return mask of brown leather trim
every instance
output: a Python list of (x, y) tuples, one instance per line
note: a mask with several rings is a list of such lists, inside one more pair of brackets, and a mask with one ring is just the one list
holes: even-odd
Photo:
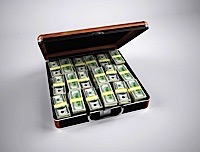
[(60, 128), (60, 124), (59, 121), (55, 121), (54, 119), (55, 126), (58, 128)]
[(139, 26), (148, 26), (147, 22), (143, 21), (139, 22), (129, 23), (123, 24), (113, 25), (100, 27), (92, 28), (77, 30), (63, 32), (59, 32), (47, 34), (42, 34), (38, 36), (38, 41), (42, 41), (44, 39), (48, 38), (52, 38), (57, 37), (70, 35), (77, 34), (81, 34), (90, 32), (94, 32), (106, 30), (111, 30), (121, 28), (125, 28)]

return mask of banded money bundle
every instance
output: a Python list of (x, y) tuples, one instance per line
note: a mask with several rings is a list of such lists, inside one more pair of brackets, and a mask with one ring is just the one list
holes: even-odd
[(94, 56), (92, 55), (86, 55), (88, 56), (83, 56), (83, 58), (89, 70), (93, 70), (91, 69), (98, 67), (98, 64)]
[(106, 108), (109, 107), (116, 106), (117, 104), (118, 103), (114, 93), (112, 89), (110, 84), (108, 83), (101, 83), (103, 84), (99, 84), (99, 88), (100, 92), (104, 105)]
[(123, 81), (119, 81), (117, 82), (113, 82), (113, 85), (117, 99), (120, 105), (121, 104), (126, 104), (131, 102), (131, 101), (127, 88), (126, 83)]
[(119, 76), (118, 75), (114, 65), (106, 65), (104, 66), (105, 72), (110, 83), (111, 82), (115, 82), (120, 80)]
[(92, 69), (92, 72), (93, 80), (95, 83), (96, 88), (100, 87), (99, 86), (99, 84), (104, 83), (108, 83), (109, 82), (104, 71), (102, 67), (99, 67)]
[(88, 88), (83, 90), (84, 92), (84, 96), (87, 103), (89, 107), (90, 111), (98, 110), (103, 108), (103, 107), (101, 103), (98, 95), (95, 89), (96, 88), (90, 87), (92, 88)]
[(57, 117), (58, 119), (62, 118), (69, 117), (71, 116), (68, 106), (67, 102), (66, 101), (66, 96), (64, 95), (56, 95), (52, 97), (53, 106)]
[(144, 92), (136, 79), (128, 81), (127, 80), (128, 90), (129, 92), (134, 101), (138, 101), (138, 100), (146, 98), (146, 94)]
[(89, 77), (88, 72), (89, 71), (79, 71), (76, 73), (78, 73), (79, 83), (80, 81), (81, 88), (84, 88), (82, 89), (92, 87), (92, 84)]
[(124, 81), (127, 81), (135, 79), (133, 76), (124, 64), (120, 64), (122, 65), (116, 65), (116, 68), (118, 72)]
[(120, 64), (124, 64), (125, 62), (125, 61), (121, 55), (118, 50), (112, 50), (110, 51), (109, 52), (109, 53), (112, 59), (116, 65)]
[(69, 90), (68, 96), (69, 100), (72, 110), (73, 114), (81, 113), (86, 111), (86, 109), (83, 99), (82, 94), (80, 89), (72, 89), (74, 90)]
[(54, 77), (50, 80), (52, 81), (52, 86), (55, 87), (65, 86), (65, 81), (63, 76), (56, 76), (58, 77)]
[(77, 66), (84, 66), (85, 64), (85, 63), (81, 57), (76, 57), (78, 58), (73, 58), (74, 65)]
[(98, 54), (97, 57), (97, 59), (101, 66), (103, 67), (103, 66), (111, 64), (111, 62), (109, 56), (106, 54)]

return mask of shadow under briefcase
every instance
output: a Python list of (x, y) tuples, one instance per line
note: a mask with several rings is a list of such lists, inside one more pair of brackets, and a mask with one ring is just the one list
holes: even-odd
[(38, 43), (46, 62), (46, 66), (51, 102), (53, 116), (56, 128), (60, 128), (91, 121), (92, 120), (98, 120), (107, 117), (114, 116), (141, 109), (147, 108), (148, 106), (150, 97), (141, 83), (127, 62), (118, 49), (148, 29), (148, 24), (144, 21), (138, 22), (108, 26), (71, 31), (38, 35)]

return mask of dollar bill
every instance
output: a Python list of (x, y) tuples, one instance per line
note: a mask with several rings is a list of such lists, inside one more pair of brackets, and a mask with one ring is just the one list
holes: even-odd
[(99, 67), (92, 69), (92, 72), (95, 78), (96, 77), (97, 77), (101, 75), (105, 75), (104, 71), (102, 67)]
[(131, 73), (124, 73), (126, 74), (122, 74), (121, 76), (124, 81), (127, 81), (135, 79)]
[(83, 90), (84, 94), (84, 96), (87, 102), (99, 99), (99, 97), (96, 91), (93, 87), (89, 88)]
[(110, 53), (110, 54), (113, 60), (116, 65), (120, 64), (124, 64), (125, 62), (125, 61), (121, 55), (118, 50), (113, 50), (108, 52)]
[(113, 58), (113, 60), (116, 65), (123, 64), (125, 63), (125, 61), (122, 56), (118, 56), (118, 57)]
[(59, 61), (61, 69), (63, 67), (64, 67), (73, 65), (72, 64), (71, 59), (67, 58), (63, 58), (65, 59), (60, 59)]
[(76, 89), (81, 89), (80, 83), (78, 81), (74, 81), (72, 82), (68, 82), (67, 85), (69, 90)]
[(79, 83), (80, 82), (88, 81), (89, 79), (88, 72), (86, 71), (82, 71), (78, 72)]
[(94, 81), (98, 84), (104, 83), (108, 83), (109, 82), (108, 78), (104, 75), (96, 77)]
[(110, 65), (112, 63), (110, 62), (100, 62), (100, 66), (103, 67), (107, 65)]
[(56, 69), (58, 70), (54, 70), (50, 71), (52, 77), (61, 76), (62, 74), (60, 69)]
[(65, 86), (60, 86), (58, 87), (54, 87), (53, 90), (53, 94), (56, 95), (62, 94), (66, 94), (66, 91)]
[(85, 65), (85, 63), (81, 57), (76, 57), (78, 58), (73, 58), (73, 63), (74, 61), (75, 66), (81, 66)]
[(132, 97), (135, 102), (139, 100), (143, 99), (147, 97), (143, 90), (140, 88), (141, 89), (137, 89), (135, 90), (130, 92), (131, 97)]
[(55, 109), (56, 116), (58, 120), (59, 119), (69, 117), (71, 116), (70, 112), (67, 106), (66, 107), (62, 107), (57, 109)]
[(117, 56), (121, 55), (120, 54), (118, 50), (110, 50), (109, 53), (111, 56), (112, 57)]
[(61, 70), (63, 74), (70, 73), (70, 72), (74, 72), (75, 71), (73, 66), (71, 65), (67, 65), (69, 66), (62, 67)]
[(109, 107), (117, 105), (117, 103), (118, 103), (113, 91), (109, 83), (105, 84), (101, 84), (100, 83), (99, 88), (103, 102), (105, 107)]
[(65, 81), (63, 76), (56, 76), (58, 77), (54, 77), (50, 80), (52, 80), (52, 86), (55, 87), (64, 86), (65, 85)]
[(54, 109), (56, 109), (67, 106), (66, 97), (65, 95), (56, 95), (52, 97), (52, 101), (53, 103)]
[(113, 82), (113, 86), (115, 93), (125, 93), (129, 90), (127, 90), (127, 86), (125, 82), (123, 81), (116, 81), (118, 82)]
[(89, 107), (90, 111), (93, 111), (98, 110), (103, 108), (101, 101), (98, 99), (99, 100), (95, 100), (87, 102)]
[(65, 76), (67, 83), (71, 82), (78, 81), (78, 77), (76, 73), (77, 72), (73, 72), (65, 74)]
[(110, 62), (110, 60), (107, 54), (98, 54), (97, 57), (97, 61), (98, 59), (99, 63), (106, 62)]
[(77, 72), (87, 71), (87, 70), (86, 66), (77, 66), (76, 68)]
[(58, 61), (50, 61), (52, 62), (48, 62), (49, 69), (51, 70), (55, 70), (60, 69), (60, 66)]
[(129, 89), (128, 89), (132, 98), (135, 100), (133, 101), (138, 101), (138, 100), (146, 98), (146, 94), (144, 92), (136, 79), (132, 80), (126, 82)]
[(89, 70), (91, 70), (98, 67), (98, 64), (95, 60), (94, 62), (88, 63), (87, 66)]
[(92, 84), (90, 80), (82, 82), (80, 82), (81, 88), (83, 88), (83, 89), (92, 87)]
[(118, 75), (116, 74), (111, 74), (107, 75), (107, 77), (109, 82), (113, 82), (120, 81), (120, 79)]
[(120, 105), (125, 104), (131, 103), (131, 99), (128, 92), (124, 93), (116, 93), (116, 96), (118, 101)]
[(87, 111), (86, 110), (82, 95), (81, 90), (69, 90), (68, 96), (69, 98), (70, 103), (72, 110), (73, 113), (75, 114), (83, 112)]
[(116, 65), (116, 68), (120, 75), (125, 73), (129, 73), (129, 71), (127, 67), (123, 64), (121, 65)]
[(83, 58), (86, 63), (86, 64), (89, 63), (90, 63), (97, 60), (95, 58), (93, 55), (86, 55), (88, 56), (83, 56)]
[(106, 74), (116, 74), (117, 73), (116, 69), (114, 65), (105, 65), (104, 68)]

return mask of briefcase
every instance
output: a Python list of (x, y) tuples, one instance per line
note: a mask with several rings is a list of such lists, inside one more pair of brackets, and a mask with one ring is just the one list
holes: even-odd
[(138, 22), (107, 26), (70, 31), (46, 34), (42, 34), (38, 36), (38, 44), (44, 57), (46, 64), (47, 77), (48, 81), (52, 112), (55, 125), (57, 128), (61, 128), (91, 121), (96, 121), (100, 119), (107, 118), (146, 108), (148, 108), (150, 97), (146, 90), (134, 72), (133, 66), (132, 69), (120, 51), (120, 47), (124, 45), (148, 29), (148, 25), (146, 21), (142, 21)]

